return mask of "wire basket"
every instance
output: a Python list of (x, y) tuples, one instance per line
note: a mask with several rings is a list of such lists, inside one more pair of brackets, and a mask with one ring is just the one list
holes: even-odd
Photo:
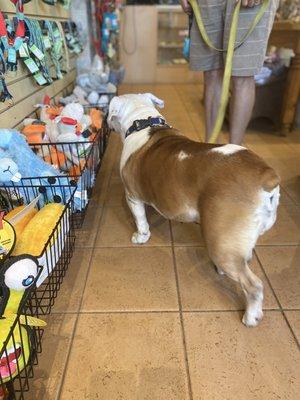
[[(21, 186), (15, 186), (12, 182), (8, 185), (4, 185), (0, 186), (1, 201), (1, 208), (7, 212), (21, 205), (29, 204), (33, 198), (40, 197), (37, 203), (37, 208), (41, 209), (43, 205), (56, 200), (61, 199), (65, 207), (42, 251), (37, 257), (39, 265), (44, 268), (37, 282), (35, 291), (31, 291), (27, 304), (27, 309), (41, 315), (49, 314), (54, 303), (66, 272), (73, 252), (75, 240), (75, 235), (72, 222), (72, 203), (76, 188), (71, 180), (70, 185), (65, 185), (65, 178), (55, 178), (55, 183), (52, 176), (48, 178), (23, 178), (21, 181)], [(44, 179), (49, 179), (52, 183), (47, 186), (44, 183)]]
[(75, 207), (73, 207), (73, 222), (75, 228), (80, 228), (82, 225), (95, 182), (96, 176), (99, 169), (104, 146), (104, 141), (102, 131), (100, 129), (92, 140), (87, 140), (83, 142), (61, 142), (53, 144), (51, 143), (41, 143), (29, 144), (33, 151), (46, 161), (55, 166), (58, 171), (63, 171), (69, 179), (77, 184), (77, 189), (74, 195), (74, 199), (77, 199), (80, 203), (79, 211), (75, 211)]
[(0, 344), (0, 400), (23, 400), (26, 392), (28, 392), (30, 379), (34, 377), (34, 365), (38, 365), (38, 354), (42, 352), (42, 347), (41, 343), (44, 330), (41, 327), (33, 326), (29, 323), (29, 317), (38, 317), (38, 314), (29, 305), (30, 291), (34, 291), (34, 286), (28, 293), (15, 319), (10, 328), (7, 336), (4, 342)]

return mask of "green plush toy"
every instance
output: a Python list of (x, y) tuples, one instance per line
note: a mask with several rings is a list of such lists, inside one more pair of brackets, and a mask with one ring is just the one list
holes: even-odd
[[(0, 382), (3, 384), (15, 378), (24, 368), (28, 362), (31, 354), (32, 346), (31, 340), (32, 330), (30, 327), (34, 326), (38, 327), (45, 326), (45, 322), (39, 319), (24, 315), (20, 315), (21, 308), (23, 304), (29, 289), (33, 287), (35, 284), (40, 272), (40, 268), (36, 259), (29, 255), (23, 255), (9, 259), (0, 267), (0, 278), (1, 292), (2, 296), (0, 306)], [(5, 392), (4, 385), (0, 386), (0, 399)]]

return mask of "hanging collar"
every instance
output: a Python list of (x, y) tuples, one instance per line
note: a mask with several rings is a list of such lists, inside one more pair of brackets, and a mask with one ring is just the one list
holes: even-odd
[(161, 117), (150, 117), (146, 119), (135, 120), (131, 126), (127, 131), (125, 135), (125, 139), (134, 132), (140, 131), (148, 127), (163, 126), (170, 126), (168, 125), (167, 125), (165, 120)]

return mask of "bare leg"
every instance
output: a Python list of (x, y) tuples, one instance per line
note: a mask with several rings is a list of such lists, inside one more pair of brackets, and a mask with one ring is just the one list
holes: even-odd
[(146, 243), (149, 239), (151, 235), (149, 228), (145, 211), (145, 207), (144, 203), (138, 200), (126, 197), (128, 205), (134, 217), (137, 228), (137, 232), (134, 233), (132, 237), (132, 243), (137, 244), (142, 244)]
[(205, 109), (206, 127), (206, 132), (205, 141), (208, 142), (216, 119), (218, 112), (219, 106), (222, 87), (223, 77), (223, 70), (219, 69), (220, 70), (206, 71), (204, 73), (204, 83), (205, 87), (204, 94)]
[(230, 106), (230, 143), (235, 144), (241, 145), (243, 143), (245, 132), (250, 120), (254, 105), (255, 97), (255, 82), (253, 77), (232, 77), (232, 94)]

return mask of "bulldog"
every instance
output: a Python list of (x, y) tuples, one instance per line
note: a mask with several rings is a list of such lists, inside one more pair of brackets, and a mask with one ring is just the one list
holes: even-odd
[(248, 327), (256, 326), (262, 318), (263, 290), (263, 283), (251, 270), (248, 265), (258, 238), (273, 226), (276, 220), (280, 194), (279, 185), (280, 180), (276, 172), (257, 155), (244, 147), (231, 144), (210, 144), (193, 141), (183, 135), (177, 130), (169, 126), (155, 107), (163, 107), (163, 101), (151, 94), (130, 94), (116, 97), (111, 101), (107, 121), (109, 127), (120, 134), (123, 142), (123, 148), (120, 164), (120, 172), (124, 184), (127, 202), (135, 220), (137, 230), (132, 237), (132, 242), (136, 244), (146, 243), (151, 236), (144, 205), (151, 205), (165, 218), (176, 221), (200, 223), (207, 251), (218, 272), (226, 275), (241, 285), (246, 299), (246, 309), (242, 321)]

